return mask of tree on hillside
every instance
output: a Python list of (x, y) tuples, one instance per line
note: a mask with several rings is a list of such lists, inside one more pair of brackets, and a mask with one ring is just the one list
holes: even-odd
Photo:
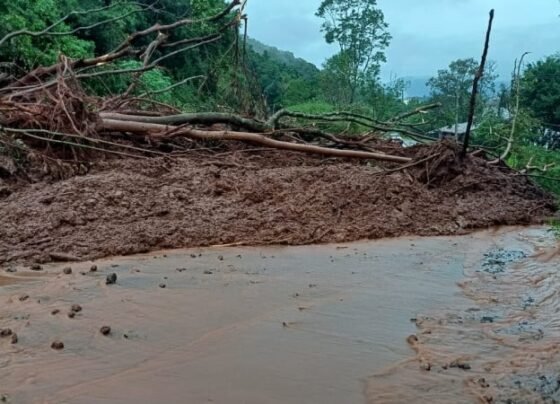
[(325, 63), (326, 81), (336, 80), (340, 89), (339, 103), (353, 103), (357, 97), (360, 85), (367, 77), (378, 77), (381, 62), (385, 61), (384, 49), (389, 45), (391, 37), (387, 30), (388, 25), (385, 21), (382, 11), (378, 9), (376, 0), (323, 0), (316, 15), (324, 20), (322, 28), (327, 43), (339, 45), (339, 53)]
[[(430, 78), (427, 84), (431, 91), (431, 98), (442, 103), (444, 107), (440, 111), (440, 117), (441, 123), (446, 124), (453, 122), (456, 126), (467, 119), (469, 99), (472, 89), (473, 79), (479, 67), (478, 62), (472, 58), (466, 59), (459, 59), (450, 63), (448, 69), (443, 69), (438, 71), (437, 76)], [(494, 72), (494, 68), (493, 64), (488, 64), (481, 83), (480, 97), (484, 98), (495, 91), (495, 81), (497, 76)], [(479, 103), (482, 108), (484, 103)]]
[(528, 65), (521, 79), (521, 100), (522, 106), (528, 108), (536, 118), (542, 120), (545, 125), (560, 127), (560, 55), (550, 56), (543, 60)]

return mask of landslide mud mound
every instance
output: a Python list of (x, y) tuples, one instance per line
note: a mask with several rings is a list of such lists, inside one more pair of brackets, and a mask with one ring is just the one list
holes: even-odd
[(41, 182), (19, 188), (0, 198), (0, 263), (19, 262), (45, 262), (64, 254), (81, 259), (89, 259), (112, 255), (124, 255), (160, 249), (229, 244), (246, 245), (327, 243), (416, 234), (425, 236), (463, 234), (471, 230), (491, 226), (535, 223), (552, 214), (555, 208), (553, 198), (534, 185), (530, 180), (503, 167), (490, 166), (484, 159), (470, 157), (463, 163), (458, 163), (455, 151), (450, 145), (438, 144), (405, 149), (401, 152), (415, 158), (415, 165), (386, 172), (368, 164), (317, 158), (283, 152), (235, 153), (209, 159), (189, 157), (173, 159), (121, 160), (100, 164), (87, 174), (56, 182)]

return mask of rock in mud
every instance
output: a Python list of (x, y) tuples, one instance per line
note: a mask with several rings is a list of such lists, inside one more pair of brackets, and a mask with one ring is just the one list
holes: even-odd
[(418, 337), (415, 335), (411, 335), (407, 338), (407, 342), (408, 344), (413, 346), (417, 344), (418, 342)]
[(52, 349), (56, 350), (60, 350), (64, 349), (64, 343), (60, 341), (57, 340), (57, 341), (52, 342), (51, 347)]
[(107, 274), (106, 280), (106, 284), (109, 285), (115, 284), (117, 280), (117, 276), (116, 273), (112, 273), (108, 275)]
[(9, 268), (8, 268), (4, 271), (8, 273), (13, 273), (17, 272), (17, 269), (11, 267)]
[(100, 333), (105, 336), (109, 336), (107, 335), (111, 334), (111, 327), (107, 326), (104, 326), (100, 328)]
[(42, 271), (43, 269), (43, 267), (39, 264), (33, 264), (30, 268), (31, 270), (36, 271)]
[(90, 272), (97, 272), (98, 268), (97, 265), (92, 265), (90, 268)]
[(480, 387), (485, 388), (489, 388), (490, 386), (486, 380), (485, 378), (479, 378), (477, 382)]
[(72, 269), (71, 267), (67, 267), (65, 268), (64, 268), (62, 272), (64, 273), (62, 274), (68, 275), (72, 274)]
[(471, 365), (463, 360), (461, 359), (457, 359), (459, 360), (455, 360), (449, 364), (449, 367), (452, 368), (456, 368), (464, 370), (469, 370), (471, 369)]
[(525, 258), (527, 258), (527, 254), (525, 252), (517, 250), (507, 250), (502, 248), (491, 250), (491, 251), (483, 255), (485, 258), (482, 264), (482, 268), (484, 272), (495, 275), (499, 274), (504, 272), (508, 264), (520, 261)]
[(212, 275), (213, 273), (213, 272), (209, 270), (205, 270), (204, 273), (206, 275)]
[(73, 318), (75, 317), (76, 313), (74, 311), (70, 311), (68, 314), (68, 317), (72, 319)]
[(159, 286), (161, 288), (166, 288), (166, 284), (162, 283), (160, 283)]
[(71, 311), (77, 313), (82, 311), (82, 307), (78, 304), (75, 304), (71, 306)]
[(18, 342), (18, 335), (15, 333), (13, 333), (11, 337), (11, 344), (17, 344)]
[(27, 295), (23, 295), (19, 297), (19, 299), (22, 303), (23, 302), (29, 299), (29, 295), (25, 294)]
[(59, 309), (55, 309), (51, 311), (51, 315), (55, 315), (61, 312), (60, 311)]
[(11, 329), (10, 328), (0, 329), (0, 337), (4, 338), (7, 337), (11, 336), (13, 333)]

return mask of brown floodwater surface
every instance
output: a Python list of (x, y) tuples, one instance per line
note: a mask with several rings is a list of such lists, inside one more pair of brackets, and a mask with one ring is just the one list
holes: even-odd
[(540, 230), (525, 230), (520, 233), (506, 233), (498, 236), (481, 261), (475, 256), (469, 256), (465, 263), (465, 278), (459, 285), (472, 304), (467, 310), (444, 307), (434, 310), (423, 311), (416, 319), (418, 330), (408, 341), (416, 356), (380, 371), (368, 381), (367, 395), (370, 403), (428, 402), (433, 403), (560, 403), (560, 280), (558, 248), (551, 236)]
[[(0, 337), (0, 394), (12, 403), (299, 403), (329, 403), (473, 402), (487, 398), (554, 399), (554, 360), (560, 347), (556, 266), (559, 260), (548, 249), (551, 240), (543, 229), (503, 229), (460, 237), (404, 238), (338, 245), (277, 248), (223, 248), (168, 251), (147, 255), (97, 261), (98, 271), (89, 273), (90, 263), (76, 264), (71, 275), (62, 274), (62, 266), (44, 267), (48, 277), (0, 288), (0, 328), (11, 328), (18, 336), (17, 344)], [(104, 284), (109, 273), (117, 273), (116, 285)], [(83, 307), (72, 319), (68, 315), (74, 303)], [(64, 342), (63, 350), (50, 349), (54, 340)], [(103, 326), (111, 326), (111, 334), (105, 337), (98, 330)], [(536, 252), (536, 258), (524, 258)]]

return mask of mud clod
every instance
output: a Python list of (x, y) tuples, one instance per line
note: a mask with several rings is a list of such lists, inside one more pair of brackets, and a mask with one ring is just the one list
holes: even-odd
[(159, 288), (166, 288), (167, 285), (164, 283), (160, 283), (159, 286)]
[(13, 333), (11, 337), (11, 344), (17, 344), (18, 342), (18, 335), (15, 333)]
[(78, 304), (73, 304), (71, 307), (71, 311), (77, 313), (81, 312), (82, 311), (82, 307)]
[(107, 336), (111, 334), (111, 327), (107, 326), (104, 326), (100, 328), (100, 333), (105, 336)]
[(30, 269), (33, 271), (42, 271), (43, 269), (43, 267), (39, 264), (35, 264), (31, 265)]
[(56, 315), (60, 313), (60, 310), (59, 309), (55, 309), (51, 311), (51, 315)]
[(477, 382), (480, 387), (485, 388), (489, 388), (490, 386), (486, 380), (485, 378), (479, 378)]
[(52, 349), (56, 350), (60, 350), (64, 349), (64, 343), (60, 341), (57, 340), (57, 341), (52, 342), (51, 347)]
[(64, 273), (62, 274), (68, 275), (72, 274), (72, 268), (70, 267), (65, 267), (62, 272)]
[(117, 275), (116, 273), (112, 273), (108, 275), (107, 274), (106, 280), (106, 284), (109, 285), (115, 284), (117, 280)]
[(452, 368), (456, 368), (464, 370), (469, 370), (471, 369), (471, 365), (463, 360), (461, 359), (457, 359), (459, 360), (455, 360), (449, 364), (449, 367)]
[(98, 268), (97, 265), (92, 265), (90, 268), (90, 272), (97, 272)]
[(11, 329), (10, 328), (0, 329), (0, 337), (4, 338), (7, 337), (11, 336), (13, 333)]
[(29, 295), (25, 294), (26, 295), (23, 295), (19, 297), (19, 301), (23, 302), (29, 299)]
[(412, 346), (416, 345), (418, 342), (418, 337), (415, 335), (409, 335), (411, 336), (407, 337), (407, 343)]

